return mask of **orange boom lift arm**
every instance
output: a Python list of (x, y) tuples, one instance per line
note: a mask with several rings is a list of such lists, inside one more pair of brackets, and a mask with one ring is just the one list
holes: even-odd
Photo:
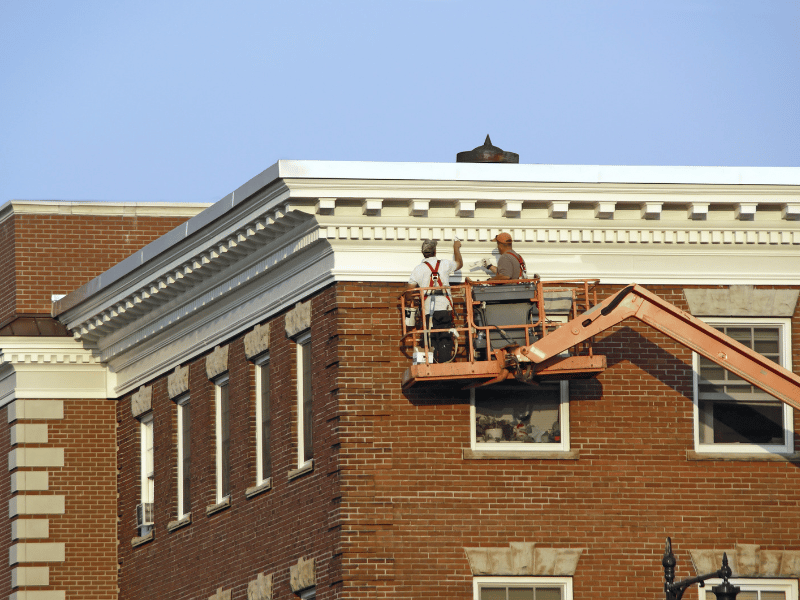
[(517, 362), (521, 365), (528, 361), (539, 365), (551, 361), (565, 350), (631, 317), (636, 318), (667, 335), (687, 347), (800, 411), (800, 377), (769, 359), (743, 345), (638, 285), (632, 284), (527, 347), (508, 348), (506, 353), (515, 356), (510, 362), (506, 357), (505, 364)]

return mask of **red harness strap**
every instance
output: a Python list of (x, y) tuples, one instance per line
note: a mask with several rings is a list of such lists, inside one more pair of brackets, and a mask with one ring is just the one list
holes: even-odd
[[(426, 261), (423, 262), (431, 270), (431, 274), (429, 282), (429, 287), (440, 286), (438, 287), (443, 287), (438, 269), (441, 261), (438, 259), (435, 268), (431, 264)], [(449, 293), (445, 290), (442, 291), (446, 296), (452, 308), (453, 308), (453, 303)], [(426, 298), (433, 293), (430, 289), (425, 294)]]
[(517, 253), (512, 250), (507, 251), (515, 258), (516, 258), (520, 265), (521, 272), (520, 273), (520, 279), (527, 279), (526, 266), (524, 260)]

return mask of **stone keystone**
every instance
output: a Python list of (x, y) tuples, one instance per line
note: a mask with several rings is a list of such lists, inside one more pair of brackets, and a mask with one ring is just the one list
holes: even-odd
[(212, 379), (224, 373), (228, 370), (228, 345), (224, 346), (217, 346), (211, 354), (206, 357), (206, 370), (208, 378)]
[(272, 600), (273, 596), (273, 574), (258, 573), (257, 579), (249, 581), (247, 591), (247, 600)]
[(244, 336), (244, 342), (246, 358), (251, 359), (268, 350), (270, 345), (270, 335), (269, 324), (258, 325), (250, 332)]
[(296, 565), (290, 567), (290, 586), (293, 592), (298, 592), (316, 585), (315, 564), (315, 559), (306, 560), (301, 557)]
[(311, 304), (310, 300), (304, 303), (300, 302), (291, 310), (286, 313), (285, 320), (285, 330), (287, 338), (293, 338), (311, 328)]
[(142, 385), (139, 390), (132, 395), (131, 400), (131, 411), (133, 417), (138, 418), (145, 413), (151, 410), (152, 406), (152, 387)]
[(188, 391), (189, 388), (188, 383), (188, 366), (183, 367), (177, 366), (174, 372), (168, 376), (168, 394), (171, 399), (175, 398)]

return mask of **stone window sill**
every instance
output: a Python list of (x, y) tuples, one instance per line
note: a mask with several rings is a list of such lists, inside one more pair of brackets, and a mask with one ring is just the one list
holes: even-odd
[(701, 461), (705, 460), (714, 461), (736, 461), (759, 462), (800, 462), (800, 452), (788, 454), (768, 453), (727, 453), (699, 452), (692, 450), (687, 450), (687, 460), (694, 461)]
[(150, 532), (143, 536), (138, 537), (134, 537), (131, 541), (131, 547), (137, 547), (153, 540), (154, 538), (154, 530), (151, 528)]
[(481, 450), (463, 449), (463, 459), (476, 460), (508, 459), (519, 460), (579, 460), (579, 450), (575, 449), (567, 451), (546, 451), (542, 452), (528, 451), (487, 451)]
[(289, 471), (288, 475), (288, 479), (291, 480), (313, 471), (314, 465), (313, 459), (309, 459), (311, 460), (306, 461), (302, 466), (296, 469)]
[(271, 489), (272, 485), (272, 478), (270, 477), (263, 482), (255, 486), (246, 489), (245, 495), (248, 499), (267, 491)]
[(206, 507), (206, 515), (210, 516), (226, 509), (230, 507), (230, 496), (226, 496), (217, 504)]
[(170, 521), (167, 527), (167, 531), (171, 532), (191, 524), (191, 513), (189, 513), (180, 519), (174, 521)]

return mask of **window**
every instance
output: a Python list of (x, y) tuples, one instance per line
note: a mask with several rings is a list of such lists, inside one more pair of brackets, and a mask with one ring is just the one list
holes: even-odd
[(272, 476), (271, 457), (270, 451), (271, 441), (271, 416), (270, 393), (270, 364), (267, 356), (256, 363), (256, 441), (257, 453), (256, 457), (257, 467), (257, 484), (262, 484)]
[[(798, 584), (796, 579), (775, 580), (763, 579), (731, 579), (730, 582), (734, 585), (740, 587), (741, 591), (737, 596), (737, 600), (798, 600)], [(710, 590), (714, 586), (719, 585), (722, 581), (717, 579), (707, 580), (705, 590), (700, 590), (700, 600), (716, 600), (716, 595)]]
[(228, 379), (224, 378), (215, 381), (216, 411), (216, 486), (217, 490), (216, 499), (218, 504), (230, 495), (230, 429), (229, 422), (230, 412)]
[(185, 517), (191, 512), (191, 501), (190, 492), (191, 472), (190, 468), (191, 460), (190, 428), (191, 418), (189, 395), (177, 399), (177, 423), (178, 427), (177, 446), (177, 463), (178, 519)]
[[(694, 354), (694, 386), (696, 426), (695, 445), (697, 450), (719, 452), (762, 452), (793, 453), (793, 425), (792, 408), (708, 359)], [(791, 370), (788, 338), (790, 321), (774, 319), (752, 319), (746, 322), (729, 319), (708, 322), (733, 339)]]
[(532, 452), (569, 450), (569, 433), (568, 429), (569, 415), (569, 394), (568, 381), (534, 386), (513, 382), (508, 382), (474, 389), (471, 396), (472, 434), (472, 448), (484, 451), (511, 451)]
[(298, 467), (301, 467), (313, 459), (313, 434), (312, 421), (313, 417), (312, 402), (312, 379), (311, 356), (311, 338), (309, 333), (297, 339), (297, 393), (298, 403), (297, 407), (298, 439)]
[(137, 524), (139, 528), (139, 535), (143, 536), (151, 531), (153, 518), (154, 486), (154, 456), (153, 433), (153, 415), (149, 413), (140, 419), (140, 466), (141, 475), (140, 506), (137, 510)]
[(512, 578), (490, 577), (477, 577), (473, 579), (474, 595), (474, 600), (572, 600), (572, 578), (542, 577), (516, 577)]

